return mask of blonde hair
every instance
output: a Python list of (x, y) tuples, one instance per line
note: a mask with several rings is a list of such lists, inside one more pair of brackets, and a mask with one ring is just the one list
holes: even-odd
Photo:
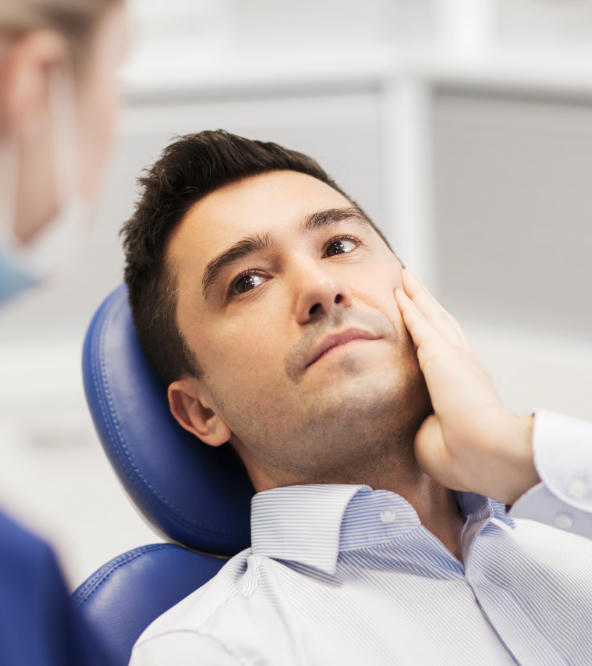
[(102, 18), (111, 7), (119, 4), (124, 0), (0, 0), (0, 34), (17, 35), (36, 29), (46, 29), (53, 30), (61, 34), (67, 42), (70, 49), (74, 66), (82, 60), (94, 32)]

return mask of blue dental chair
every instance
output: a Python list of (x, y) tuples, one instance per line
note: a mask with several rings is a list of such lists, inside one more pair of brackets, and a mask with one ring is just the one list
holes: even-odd
[(174, 543), (160, 543), (138, 547), (111, 560), (92, 575), (73, 593), (73, 600), (103, 645), (110, 666), (127, 666), (134, 641), (153, 620), (215, 575), (229, 557), (250, 546), (250, 501), (254, 490), (241, 462), (228, 445), (215, 448), (202, 444), (179, 426), (169, 412), (166, 391), (157, 380), (141, 348), (131, 317), (126, 286), (122, 285), (113, 291), (100, 306), (88, 329), (83, 349), (83, 374), (86, 397), (99, 438), (114, 469), (135, 504), (158, 532)]

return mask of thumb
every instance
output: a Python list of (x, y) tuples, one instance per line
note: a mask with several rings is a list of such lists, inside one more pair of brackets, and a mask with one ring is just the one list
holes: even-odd
[(424, 472), (429, 476), (442, 483), (448, 475), (447, 472), (450, 468), (451, 464), (450, 455), (446, 447), (443, 436), (439, 418), (435, 415), (429, 415), (422, 424), (416, 435), (414, 445), (416, 458), (419, 465)]

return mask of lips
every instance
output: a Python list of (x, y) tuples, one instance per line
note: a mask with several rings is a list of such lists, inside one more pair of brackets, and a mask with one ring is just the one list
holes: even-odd
[(327, 336), (312, 352), (306, 364), (306, 369), (320, 359), (325, 354), (332, 349), (358, 339), (365, 340), (376, 340), (377, 336), (369, 332), (362, 329), (351, 328), (339, 333)]

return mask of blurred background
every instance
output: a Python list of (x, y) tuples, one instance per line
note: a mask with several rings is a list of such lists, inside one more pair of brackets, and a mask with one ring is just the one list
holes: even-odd
[(277, 141), (314, 156), (385, 232), (399, 256), (416, 271), (464, 327), (475, 350), (490, 369), (507, 407), (524, 414), (541, 407), (592, 420), (592, 184), (592, 0), (258, 0), (137, 0), (131, 4), (134, 32), (131, 56), (123, 74), (124, 105), (117, 148), (109, 172), (99, 213), (86, 249), (66, 265), (52, 283), (0, 311), (0, 503), (56, 545), (72, 587), (113, 556), (135, 546), (159, 540), (136, 514), (103, 456), (86, 409), (82, 389), (80, 354), (85, 328), (99, 303), (122, 279), (122, 255), (117, 231), (134, 207), (137, 177), (175, 135), (220, 127), (253, 138)]

